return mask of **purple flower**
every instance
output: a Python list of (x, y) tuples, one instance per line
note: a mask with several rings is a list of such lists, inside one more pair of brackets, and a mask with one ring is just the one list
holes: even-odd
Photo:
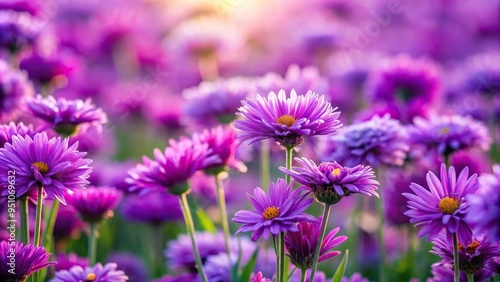
[(67, 137), (76, 134), (79, 129), (79, 125), (84, 124), (88, 126), (95, 126), (99, 132), (102, 131), (102, 124), (107, 123), (107, 116), (101, 109), (92, 104), (90, 99), (84, 100), (67, 100), (64, 98), (58, 98), (57, 100), (52, 96), (45, 98), (39, 95), (36, 98), (28, 102), (28, 106), (34, 116), (46, 122), (48, 128), (52, 128), (59, 134)]
[(346, 277), (343, 277), (341, 280), (341, 282), (369, 282), (369, 280), (365, 278), (359, 273), (353, 273), (350, 278)]
[[(0, 122), (8, 122), (14, 120), (24, 107), (24, 100), (28, 97), (34, 95), (34, 90), (32, 84), (27, 78), (26, 73), (19, 71), (12, 70), (6, 62), (0, 60)], [(1, 21), (1, 13), (0, 15), (0, 23)]]
[[(315, 274), (313, 282), (326, 282), (328, 281), (324, 272), (320, 271), (316, 271)], [(290, 282), (302, 282), (300, 279), (300, 271), (295, 271), (290, 279)], [(306, 270), (306, 282), (310, 282), (310, 275), (311, 269), (307, 269), (309, 270)]]
[(11, 53), (17, 53), (25, 46), (33, 44), (43, 25), (43, 23), (39, 20), (27, 13), (2, 10), (0, 10), (0, 48), (5, 49)]
[(272, 280), (268, 278), (263, 277), (262, 271), (261, 273), (260, 271), (255, 274), (252, 274), (251, 278), (250, 276), (250, 282), (272, 282)]
[(239, 108), (238, 114), (245, 119), (235, 121), (234, 126), (241, 131), (239, 137), (252, 143), (261, 140), (271, 138), (278, 142), (285, 147), (294, 147), (301, 144), (306, 136), (325, 135), (336, 133), (342, 125), (338, 119), (340, 113), (335, 111), (331, 104), (325, 101), (325, 97), (314, 93), (310, 91), (303, 95), (298, 95), (293, 89), (287, 99), (286, 91), (281, 90), (277, 95), (273, 92), (269, 93), (267, 99), (259, 95), (254, 99), (250, 99), (242, 102), (243, 106)]
[(465, 90), (476, 93), (478, 92), (487, 95), (498, 94), (500, 91), (500, 69), (499, 65), (500, 57), (500, 53), (479, 53), (468, 58), (466, 63), (463, 67), (466, 73), (465, 82), (466, 80)]
[(83, 189), (88, 182), (86, 180), (89, 176), (91, 169), (88, 165), (92, 162), (90, 159), (83, 158), (87, 153), (76, 151), (77, 144), (68, 147), (68, 140), (57, 137), (49, 139), (46, 132), (37, 133), (33, 138), (27, 136), (23, 137), (19, 135), (12, 137), (12, 144), (7, 143), (4, 148), (0, 148), (0, 168), (1, 173), (0, 178), (3, 184), (0, 188), (2, 191), (1, 195), (8, 195), (7, 185), (9, 177), (8, 171), (15, 171), (16, 191), (16, 196), (20, 197), (32, 191), (36, 191), (39, 187), (43, 187), (43, 189), (49, 199), (56, 199), (65, 204), (64, 194), (79, 189)]
[(36, 247), (30, 244), (26, 245), (18, 242), (9, 240), (0, 242), (0, 281), (9, 282), (16, 282), (25, 281), (25, 279), (33, 273), (54, 264), (54, 262), (48, 262), (50, 256), (43, 247)]
[[(436, 263), (432, 264), (431, 272), (433, 277), (428, 279), (427, 282), (454, 282), (454, 272), (452, 264), (446, 262), (443, 260)], [(483, 268), (483, 269), (474, 273), (474, 281), (481, 282), (485, 282), (494, 275), (488, 270)], [(466, 272), (461, 271), (459, 274), (459, 282), (467, 282), (468, 280)]]
[(499, 224), (500, 220), (500, 165), (497, 164), (493, 166), (493, 174), (484, 174), (479, 177), (479, 188), (476, 194), (467, 195), (467, 200), (470, 206), (466, 219), (470, 223), (477, 227), (481, 231), (488, 234), (493, 239), (500, 242), (500, 228)]
[(70, 205), (75, 208), (75, 209), (83, 220), (90, 223), (96, 223), (112, 216), (113, 214), (113, 209), (116, 208), (122, 197), (122, 193), (114, 188), (106, 187), (90, 187), (85, 190), (77, 190), (67, 199)]
[(455, 116), (433, 116), (428, 120), (418, 117), (414, 118), (414, 126), (409, 129), (410, 140), (412, 140), (412, 145), (423, 145), (429, 150), (434, 150), (439, 154), (446, 156), (460, 150), (475, 148), (485, 151), (489, 149), (491, 142), (487, 127), (483, 123), (474, 120), (470, 117)]
[(324, 160), (331, 161), (333, 160), (347, 166), (354, 166), (360, 164), (378, 167), (382, 165), (391, 166), (402, 166), (409, 150), (408, 142), (405, 128), (399, 121), (392, 119), (387, 114), (382, 117), (374, 116), (371, 120), (345, 127), (341, 134), (332, 137), (328, 142), (329, 148), (326, 150)]
[(66, 270), (70, 270), (73, 266), (77, 265), (83, 267), (87, 267), (88, 265), (88, 258), (80, 257), (78, 256), (74, 253), (70, 253), (68, 254), (59, 254), (56, 256), (56, 260), (57, 264), (55, 266), (55, 271)]
[(419, 238), (428, 235), (427, 240), (429, 241), (433, 239), (444, 229), (448, 235), (457, 233), (459, 241), (466, 241), (471, 235), (471, 229), (464, 219), (470, 206), (465, 196), (475, 193), (479, 187), (476, 174), (468, 177), (469, 172), (467, 168), (463, 169), (457, 179), (454, 167), (452, 165), (446, 172), (446, 166), (442, 163), (440, 173), (440, 179), (433, 173), (429, 171), (426, 177), (428, 188), (425, 188), (416, 183), (411, 183), (410, 187), (414, 193), (402, 193), (408, 200), (408, 210), (405, 214), (411, 218), (409, 223), (416, 223), (416, 226), (424, 226), (418, 233)]
[(207, 277), (208, 281), (231, 282), (231, 269), (237, 264), (238, 260), (237, 254), (232, 255), (231, 257), (226, 253), (220, 253), (220, 254), (209, 256), (205, 262), (204, 267)]
[(314, 194), (318, 202), (328, 204), (337, 204), (343, 197), (358, 193), (370, 196), (374, 195), (378, 197), (377, 191), (379, 183), (375, 179), (374, 173), (371, 167), (359, 165), (351, 168), (342, 166), (335, 162), (323, 162), (318, 166), (312, 161), (306, 158), (295, 158), (295, 161), (299, 163), (302, 167), (293, 166), (291, 170), (280, 167), (281, 171), (289, 175), (298, 182), (308, 187)]
[(32, 15), (38, 15), (39, 13), (44, 11), (45, 6), (42, 6), (42, 5), (41, 1), (37, 0), (5, 0), (7, 1), (2, 1), (2, 3), (0, 3), (0, 10), (12, 10), (18, 12), (26, 12)]
[(289, 186), (284, 179), (278, 179), (276, 184), (271, 183), (269, 195), (266, 195), (264, 191), (258, 187), (254, 189), (254, 197), (247, 193), (247, 197), (257, 211), (251, 211), (243, 210), (236, 213), (232, 221), (243, 224), (236, 233), (252, 231), (251, 240), (256, 241), (262, 236), (267, 240), (270, 234), (274, 237), (280, 233), (288, 231), (295, 232), (299, 230), (295, 224), (296, 222), (305, 221), (315, 221), (314, 217), (305, 213), (305, 211), (309, 206), (313, 200), (312, 198), (306, 198), (307, 194), (304, 189), (300, 188), (296, 190), (292, 190), (292, 182)]
[(214, 172), (212, 173), (216, 174), (221, 171), (227, 171), (230, 167), (241, 172), (246, 172), (247, 168), (241, 161), (236, 158), (236, 150), (240, 143), (236, 140), (236, 131), (231, 127), (227, 126), (225, 127), (219, 126), (208, 130), (204, 130), (202, 133), (193, 135), (193, 140), (202, 144), (207, 144), (210, 151), (211, 149), (211, 155), (218, 156), (221, 161), (208, 166), (203, 170), (208, 173)]
[[(459, 241), (459, 269), (469, 274), (471, 274), (481, 270), (487, 266), (492, 258), (500, 256), (500, 244), (490, 242), (487, 237), (481, 235), (477, 237), (470, 236), (467, 241)], [(444, 262), (454, 266), (453, 245), (451, 239), (447, 237), (445, 233), (441, 232), (432, 242), (434, 245), (430, 252), (442, 258)]]
[(58, 212), (54, 226), (53, 233), (55, 242), (58, 243), (68, 240), (74, 239), (79, 236), (80, 232), (85, 226), (84, 222), (78, 217), (78, 213), (75, 211), (73, 207), (67, 206), (60, 206)]
[[(287, 232), (285, 236), (285, 248), (287, 256), (290, 258), (290, 262), (303, 271), (307, 269), (311, 268), (316, 248), (321, 231), (321, 225), (322, 217), (319, 217), (317, 222), (301, 222), (297, 224), (298, 232)], [(340, 251), (333, 251), (333, 249), (346, 240), (346, 236), (333, 237), (338, 233), (339, 228), (337, 227), (324, 236), (321, 246), (320, 253), (318, 261), (320, 262), (328, 259), (341, 253)]]
[(220, 159), (217, 155), (213, 155), (209, 149), (207, 144), (200, 144), (189, 139), (183, 139), (178, 142), (172, 139), (170, 141), (170, 147), (166, 147), (163, 154), (158, 148), (154, 150), (155, 161), (143, 156), (143, 164), (139, 164), (134, 168), (129, 171), (129, 176), (126, 180), (131, 186), (130, 191), (139, 191), (139, 193), (146, 193), (152, 190), (159, 190), (168, 189), (172, 194), (179, 195), (188, 191), (187, 182), (190, 177), (196, 172), (204, 169), (211, 165), (220, 163)]
[(11, 143), (12, 141), (12, 137), (16, 135), (26, 136), (27, 135), (33, 138), (34, 136), (37, 132), (33, 130), (33, 126), (31, 124), (26, 126), (22, 122), (17, 124), (13, 122), (8, 123), (10, 124), (0, 124), (0, 148), (4, 147), (5, 143)]
[(149, 281), (148, 276), (148, 272), (146, 266), (142, 260), (134, 255), (126, 253), (113, 253), (107, 257), (107, 261), (112, 262), (117, 264), (117, 270), (123, 271), (129, 278), (129, 282), (140, 282)]
[(22, 59), (19, 68), (27, 71), (30, 79), (38, 82), (42, 84), (50, 83), (52, 81), (57, 83), (57, 77), (65, 79), (74, 69), (78, 67), (79, 62), (75, 57), (66, 52), (53, 52), (47, 55), (38, 52), (34, 52), (29, 56)]
[(142, 196), (134, 195), (129, 196), (121, 205), (121, 212), (124, 218), (130, 221), (146, 223), (154, 225), (160, 225), (165, 222), (182, 220), (183, 216), (178, 197), (166, 191), (162, 190), (163, 191), (155, 191)]
[(117, 269), (117, 264), (113, 263), (108, 263), (104, 265), (98, 263), (93, 266), (88, 266), (84, 268), (80, 266), (75, 266), (68, 270), (64, 270), (56, 272), (54, 278), (49, 281), (52, 282), (79, 282), (83, 281), (102, 282), (124, 282), (128, 280), (128, 276), (122, 271)]

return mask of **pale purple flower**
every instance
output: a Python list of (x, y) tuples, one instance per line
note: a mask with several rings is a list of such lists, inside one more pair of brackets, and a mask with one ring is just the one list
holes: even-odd
[(108, 263), (104, 265), (98, 263), (93, 266), (88, 266), (84, 268), (80, 266), (74, 266), (69, 270), (62, 270), (55, 273), (55, 277), (49, 281), (52, 282), (79, 282), (83, 281), (102, 282), (123, 282), (128, 281), (128, 276), (122, 271), (117, 269), (117, 263)]

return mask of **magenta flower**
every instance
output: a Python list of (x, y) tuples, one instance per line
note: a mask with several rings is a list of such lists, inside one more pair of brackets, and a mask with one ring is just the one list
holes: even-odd
[[(288, 232), (285, 236), (285, 246), (286, 254), (290, 257), (290, 262), (303, 271), (304, 271), (312, 267), (314, 254), (315, 254), (316, 247), (321, 234), (321, 225), (322, 217), (319, 217), (316, 222), (301, 222), (297, 224), (298, 232)], [(340, 254), (340, 251), (333, 251), (334, 248), (347, 239), (346, 236), (333, 237), (338, 233), (339, 229), (338, 227), (328, 233), (322, 241), (319, 258), (319, 262), (323, 261)]]
[(22, 122), (17, 124), (13, 122), (8, 123), (10, 124), (0, 124), (0, 148), (4, 147), (5, 143), (11, 143), (12, 141), (12, 137), (19, 134), (19, 135), (24, 136), (23, 137), (27, 135), (33, 138), (34, 136), (37, 132), (34, 130), (32, 125), (30, 124), (26, 126)]
[(48, 262), (50, 256), (43, 247), (36, 247), (30, 244), (26, 245), (15, 241), (2, 241), (0, 244), (0, 281), (11, 282), (19, 282), (23, 281), (33, 273), (56, 263), (53, 262)]
[(325, 97), (314, 93), (310, 91), (303, 95), (298, 95), (293, 89), (288, 97), (283, 89), (277, 95), (273, 92), (269, 93), (267, 99), (259, 95), (254, 99), (250, 99), (242, 102), (238, 115), (242, 116), (243, 120), (236, 120), (234, 126), (241, 131), (239, 137), (252, 143), (261, 140), (271, 138), (278, 142), (285, 147), (294, 147), (303, 143), (304, 137), (309, 136), (334, 134), (340, 129), (341, 125), (339, 118), (340, 112), (336, 112), (329, 102), (325, 102)]
[(91, 171), (90, 164), (91, 160), (83, 157), (87, 154), (76, 149), (79, 144), (68, 145), (68, 140), (57, 137), (49, 139), (46, 132), (37, 133), (33, 138), (27, 136), (23, 137), (19, 135), (12, 137), (12, 144), (6, 143), (4, 148), (0, 148), (0, 163), (1, 195), (8, 195), (7, 185), (9, 177), (9, 171), (15, 171), (16, 187), (16, 196), (19, 197), (26, 195), (31, 191), (35, 191), (42, 186), (44, 191), (47, 195), (48, 199), (56, 199), (65, 204), (65, 193), (84, 188), (88, 183), (87, 179)]
[(290, 170), (280, 166), (281, 171), (289, 175), (298, 182), (308, 187), (314, 194), (318, 202), (328, 204), (337, 204), (343, 197), (358, 193), (370, 196), (374, 195), (378, 197), (377, 191), (379, 183), (375, 179), (374, 173), (371, 167), (359, 165), (351, 168), (342, 166), (335, 162), (323, 162), (317, 165), (312, 161), (306, 158), (295, 158), (295, 161), (299, 163), (302, 167), (295, 166)]
[(479, 187), (476, 173), (468, 178), (469, 171), (467, 167), (463, 169), (457, 179), (454, 167), (452, 165), (446, 172), (446, 166), (442, 163), (440, 173), (440, 179), (433, 173), (429, 171), (426, 176), (428, 189), (416, 183), (411, 183), (410, 187), (414, 193), (402, 193), (408, 200), (408, 211), (404, 213), (411, 218), (409, 223), (416, 223), (416, 226), (423, 226), (418, 235), (420, 238), (428, 235), (427, 240), (433, 240), (444, 228), (448, 235), (457, 233), (459, 241), (466, 241), (472, 234), (470, 226), (466, 223), (465, 219), (469, 206), (466, 196), (475, 193)]
[(315, 221), (314, 217), (305, 213), (305, 211), (309, 206), (313, 200), (312, 198), (306, 198), (307, 194), (304, 189), (300, 188), (295, 190), (292, 189), (293, 184), (287, 185), (284, 179), (278, 179), (276, 184), (271, 183), (269, 195), (266, 195), (264, 191), (258, 187), (254, 189), (254, 197), (247, 193), (247, 197), (257, 211), (251, 211), (243, 210), (237, 212), (232, 220), (236, 222), (244, 225), (238, 229), (237, 233), (243, 232), (252, 231), (251, 240), (256, 241), (262, 236), (267, 240), (269, 235), (276, 236), (281, 232), (287, 231), (296, 232), (299, 230), (295, 224), (296, 222), (305, 221)]
[(27, 13), (23, 12), (17, 12), (9, 10), (0, 10), (0, 49), (5, 50), (13, 54), (17, 53), (22, 50), (23, 47), (31, 45), (34, 43), (43, 26), (43, 22)]
[(117, 264), (113, 263), (108, 263), (104, 265), (98, 263), (93, 266), (88, 266), (84, 268), (78, 265), (74, 266), (69, 270), (65, 270), (57, 271), (54, 278), (49, 281), (52, 282), (79, 282), (83, 281), (102, 282), (124, 282), (128, 280), (128, 276), (122, 271), (117, 269)]
[(178, 221), (183, 219), (183, 216), (178, 197), (164, 190), (149, 193), (145, 195), (131, 195), (121, 204), (121, 211), (122, 215), (125, 219), (130, 221), (146, 223), (159, 226), (165, 222)]
[(71, 136), (77, 133), (79, 125), (83, 124), (95, 126), (100, 133), (102, 130), (102, 124), (108, 123), (107, 116), (101, 109), (92, 104), (90, 98), (84, 101), (79, 99), (73, 100), (67, 100), (63, 98), (58, 98), (57, 100), (52, 96), (45, 98), (39, 95), (36, 98), (28, 102), (28, 106), (34, 116), (43, 120), (47, 123), (47, 128), (52, 128), (59, 134), (65, 136)]
[(116, 208), (122, 197), (121, 191), (108, 187), (89, 187), (88, 189), (75, 191), (72, 195), (68, 197), (68, 203), (73, 206), (83, 220), (90, 223), (96, 223), (112, 216), (113, 209)]
[(220, 159), (217, 155), (213, 155), (207, 144), (200, 144), (189, 139), (183, 139), (178, 142), (172, 139), (170, 141), (170, 147), (166, 147), (163, 153), (158, 149), (154, 150), (155, 159), (152, 160), (145, 156), (143, 158), (143, 163), (129, 170), (129, 177), (126, 179), (127, 183), (131, 184), (130, 191), (139, 191), (139, 193), (146, 193), (152, 190), (159, 190), (168, 189), (172, 194), (179, 195), (188, 191), (187, 182), (190, 177), (196, 172), (204, 169), (214, 164), (220, 163)]

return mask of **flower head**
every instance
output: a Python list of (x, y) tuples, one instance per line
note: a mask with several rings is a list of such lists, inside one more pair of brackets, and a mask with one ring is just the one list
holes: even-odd
[(325, 135), (336, 133), (342, 125), (338, 119), (340, 113), (327, 102), (324, 97), (310, 91), (303, 95), (298, 95), (293, 89), (287, 99), (286, 91), (281, 90), (277, 95), (271, 91), (266, 99), (259, 95), (254, 99), (250, 99), (242, 102), (243, 106), (239, 108), (239, 113), (237, 113), (245, 119), (235, 121), (234, 126), (241, 131), (239, 137), (252, 143), (261, 140), (271, 138), (278, 142), (285, 147), (294, 147), (301, 144), (306, 136)]
[(359, 273), (353, 273), (350, 278), (346, 277), (343, 277), (341, 280), (341, 282), (369, 282), (369, 280), (365, 278)]
[[(46, 132), (37, 133), (32, 139), (30, 136), (23, 137), (19, 135), (12, 137), (12, 143), (6, 143), (4, 148), (0, 148), (0, 163), (1, 173), (0, 178), (3, 183), (8, 183), (8, 171), (15, 171), (16, 177), (16, 196), (20, 197), (28, 193), (33, 190), (35, 191), (42, 186), (49, 199), (56, 199), (65, 204), (65, 199), (64, 194), (74, 190), (83, 189), (88, 182), (87, 179), (92, 169), (88, 166), (92, 161), (89, 159), (83, 158), (87, 153), (77, 151), (78, 144), (68, 145), (68, 140), (57, 137), (49, 139)], [(0, 186), (3, 195), (7, 195), (7, 186)]]
[(12, 141), (12, 137), (16, 135), (26, 136), (27, 135), (33, 138), (36, 133), (37, 133), (33, 128), (31, 124), (26, 126), (22, 122), (17, 124), (13, 122), (8, 123), (10, 124), (0, 124), (0, 148), (4, 147), (5, 143), (11, 143)]
[(346, 127), (340, 134), (331, 138), (328, 142), (330, 148), (325, 152), (327, 156), (324, 159), (329, 161), (332, 160), (347, 166), (354, 166), (360, 164), (378, 167), (382, 165), (391, 166), (402, 166), (406, 158), (409, 147), (405, 128), (399, 121), (392, 119), (387, 114), (382, 117), (374, 116), (371, 120)]
[(306, 158), (295, 158), (295, 161), (303, 167), (294, 166), (290, 171), (280, 166), (281, 171), (289, 175), (298, 182), (308, 187), (314, 194), (317, 200), (321, 203), (330, 204), (334, 204), (340, 201), (343, 197), (358, 193), (370, 196), (374, 195), (378, 197), (377, 191), (379, 183), (375, 180), (375, 176), (371, 167), (367, 166), (358, 165), (354, 167), (344, 167), (335, 162), (323, 162), (317, 165), (312, 161)]
[(68, 100), (64, 98), (58, 98), (57, 100), (52, 96), (45, 98), (39, 95), (36, 98), (28, 102), (28, 106), (34, 116), (43, 120), (47, 123), (49, 128), (53, 128), (58, 134), (65, 136), (71, 136), (77, 133), (79, 125), (83, 124), (95, 126), (99, 132), (102, 131), (102, 124), (107, 123), (107, 116), (101, 109), (92, 104), (90, 98), (84, 101), (79, 99), (73, 100)]
[(316, 219), (304, 212), (312, 202), (312, 198), (306, 198), (307, 194), (302, 188), (293, 191), (292, 184), (288, 185), (284, 179), (278, 179), (276, 184), (271, 183), (269, 195), (266, 195), (264, 191), (258, 187), (254, 189), (254, 196), (247, 194), (249, 200), (257, 211), (251, 211), (243, 210), (237, 212), (232, 220), (243, 225), (236, 233), (252, 231), (251, 240), (256, 241), (262, 236), (267, 240), (270, 234), (275, 237), (281, 232), (289, 231), (294, 232), (299, 231), (295, 223), (302, 221), (313, 221)]
[(79, 282), (83, 281), (102, 282), (124, 282), (128, 280), (128, 276), (122, 271), (117, 269), (117, 263), (108, 263), (104, 265), (98, 263), (93, 266), (88, 266), (84, 268), (78, 265), (73, 267), (69, 270), (65, 270), (57, 271), (54, 278), (49, 282)]
[[(439, 261), (439, 262), (432, 264), (431, 272), (433, 277), (428, 279), (427, 282), (454, 282), (454, 272), (453, 265), (448, 262), (444, 260)], [(481, 270), (475, 272), (473, 276), (475, 281), (486, 281), (493, 276), (492, 272), (484, 268)], [(464, 271), (460, 271), (459, 276), (459, 281), (462, 282), (468, 281), (467, 275)]]
[[(285, 236), (285, 246), (286, 254), (290, 257), (290, 262), (303, 271), (312, 267), (314, 255), (321, 231), (321, 225), (322, 217), (320, 217), (317, 222), (301, 222), (297, 224), (298, 232), (287, 232)], [(320, 262), (340, 254), (340, 251), (331, 250), (347, 239), (346, 236), (333, 237), (338, 233), (339, 229), (338, 227), (328, 233), (325, 237), (322, 242), (318, 261)]]
[(138, 165), (129, 171), (129, 176), (126, 180), (131, 186), (130, 191), (134, 191), (138, 190), (141, 194), (154, 190), (160, 190), (167, 189), (173, 194), (180, 195), (188, 191), (187, 182), (192, 175), (199, 170), (202, 170), (214, 164), (220, 163), (220, 159), (217, 155), (213, 155), (207, 144), (200, 144), (189, 139), (183, 139), (177, 142), (171, 138), (170, 143), (171, 146), (166, 148), (163, 153), (158, 149), (154, 150), (155, 159), (152, 160), (147, 157), (143, 156), (143, 163)]
[(80, 234), (80, 231), (85, 227), (85, 223), (78, 217), (78, 214), (73, 207), (67, 206), (60, 206), (58, 212), (54, 226), (53, 233), (55, 242), (58, 243), (61, 241), (68, 239), (72, 239)]
[(84, 267), (88, 266), (88, 258), (80, 257), (73, 253), (65, 254), (61, 253), (56, 256), (56, 260), (57, 264), (55, 266), (55, 271), (66, 270), (70, 270), (73, 266), (78, 265), (82, 267)]
[(126, 220), (137, 222), (148, 223), (154, 225), (160, 225), (165, 222), (182, 220), (183, 216), (178, 197), (166, 191), (162, 190), (163, 191), (155, 191), (142, 196), (134, 195), (129, 196), (121, 205), (121, 213)]
[(27, 77), (26, 73), (11, 69), (7, 63), (0, 60), (0, 122), (8, 122), (13, 120), (20, 112), (24, 105), (24, 101), (26, 98), (34, 95), (34, 90), (33, 86)]
[(107, 261), (112, 262), (117, 264), (117, 270), (122, 270), (129, 278), (129, 282), (138, 282), (149, 281), (148, 274), (146, 266), (142, 260), (138, 257), (134, 255), (126, 253), (113, 253), (107, 257)]
[(500, 228), (499, 224), (500, 220), (500, 165), (496, 164), (493, 168), (493, 174), (484, 174), (479, 177), (479, 188), (477, 193), (466, 196), (470, 206), (470, 207), (466, 217), (467, 221), (483, 232), (488, 234), (493, 239), (500, 242)]
[[(54, 262), (48, 262), (50, 256), (43, 247), (36, 247), (30, 244), (26, 245), (15, 241), (2, 241), (0, 244), (0, 281), (9, 282), (20, 282), (25, 281), (25, 279), (33, 273), (54, 264)], [(8, 271), (14, 268), (14, 271)]]
[(442, 163), (440, 173), (440, 179), (433, 173), (429, 171), (426, 177), (428, 189), (416, 183), (411, 183), (410, 187), (414, 193), (402, 193), (408, 200), (408, 210), (405, 214), (411, 218), (409, 223), (416, 223), (416, 226), (423, 226), (418, 235), (420, 238), (427, 235), (429, 241), (433, 239), (444, 229), (448, 235), (457, 233), (459, 241), (467, 241), (471, 234), (471, 229), (465, 220), (469, 205), (466, 196), (475, 193), (478, 188), (477, 175), (468, 176), (468, 168), (463, 169), (457, 179), (454, 167), (452, 165), (447, 171), (446, 166)]
[(30, 15), (29, 13), (21, 12), (17, 12), (6, 10), (0, 10), (0, 48), (8, 51), (11, 53), (17, 53), (25, 46), (33, 44), (43, 25), (43, 23)]
[(68, 197), (68, 201), (71, 206), (73, 206), (83, 220), (90, 223), (94, 223), (99, 222), (113, 215), (113, 210), (119, 203), (122, 197), (122, 193), (118, 190), (108, 187), (89, 187), (88, 189), (75, 191), (72, 195)]

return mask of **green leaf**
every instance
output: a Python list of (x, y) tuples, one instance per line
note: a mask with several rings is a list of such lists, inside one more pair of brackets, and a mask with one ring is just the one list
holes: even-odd
[(349, 252), (348, 248), (345, 252), (344, 256), (337, 269), (332, 279), (332, 282), (340, 282), (342, 278), (343, 277), (347, 266), (349, 253)]
[(194, 210), (193, 219), (193, 223), (195, 227), (196, 230), (208, 231), (214, 233), (216, 233), (216, 228), (214, 223), (208, 215), (197, 203), (192, 197), (188, 197), (188, 201), (189, 207), (193, 212)]
[(239, 281), (249, 281), (250, 279), (250, 277), (254, 269), (256, 262), (259, 249), (257, 248), (254, 252), (252, 256), (244, 268), (242, 273), (241, 278)]

